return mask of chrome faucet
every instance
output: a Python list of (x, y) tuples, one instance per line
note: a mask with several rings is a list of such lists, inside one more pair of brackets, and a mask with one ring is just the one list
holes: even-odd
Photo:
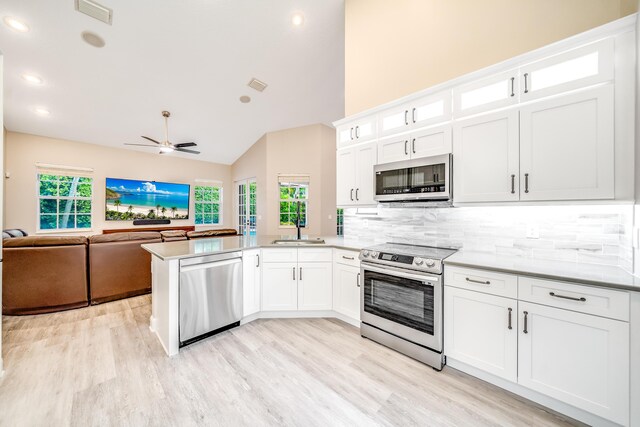
[(301, 208), (301, 203), (299, 200), (297, 203), (297, 215), (296, 220), (297, 236), (297, 240), (301, 240), (301, 212), (300, 214)]

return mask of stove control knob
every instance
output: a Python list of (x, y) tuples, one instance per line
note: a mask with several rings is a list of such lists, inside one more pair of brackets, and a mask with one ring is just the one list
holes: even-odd
[(373, 258), (377, 258), (378, 256), (378, 252), (372, 251), (371, 253), (371, 257)]
[(426, 266), (430, 268), (435, 266), (436, 264), (436, 262), (435, 261), (431, 259), (426, 259), (425, 262)]
[(421, 258), (416, 257), (415, 259), (414, 257), (414, 261), (415, 265), (420, 266), (424, 263), (424, 260)]
[(363, 257), (369, 257), (369, 251), (366, 250), (362, 252)]

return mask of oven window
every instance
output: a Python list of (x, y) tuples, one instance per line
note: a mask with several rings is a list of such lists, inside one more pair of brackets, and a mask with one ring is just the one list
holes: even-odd
[(366, 312), (423, 332), (434, 335), (434, 288), (419, 281), (364, 270), (364, 308)]
[(422, 193), (446, 192), (445, 174), (446, 172), (445, 163), (430, 165), (385, 171), (376, 172), (376, 194), (380, 195), (391, 194)]

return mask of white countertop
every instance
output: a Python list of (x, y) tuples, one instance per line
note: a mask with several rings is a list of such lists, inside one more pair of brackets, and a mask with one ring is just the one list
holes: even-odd
[(583, 284), (636, 291), (640, 291), (640, 278), (633, 275), (619, 267), (566, 261), (546, 260), (487, 253), (460, 251), (445, 259), (445, 264), (472, 268), (487, 269), (508, 273), (528, 275), (546, 279), (574, 282)]
[(273, 244), (273, 240), (294, 240), (297, 236), (269, 236), (259, 235), (257, 236), (232, 236), (212, 238), (205, 238), (161, 243), (143, 244), (142, 248), (163, 260), (179, 259), (207, 255), (257, 248), (274, 247), (334, 247), (358, 251), (373, 243), (369, 242), (362, 242), (335, 236), (301, 236), (305, 239), (325, 239), (325, 244), (304, 245), (294, 244)]

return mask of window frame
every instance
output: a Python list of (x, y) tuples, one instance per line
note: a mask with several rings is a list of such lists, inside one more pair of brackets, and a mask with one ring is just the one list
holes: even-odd
[[(302, 182), (288, 182), (285, 180), (278, 179), (278, 225), (279, 229), (295, 229), (297, 225), (282, 224), (281, 219), (283, 213), (281, 210), (281, 204), (300, 201), (305, 204), (304, 210), (305, 224), (301, 227), (309, 227), (309, 203), (310, 179), (307, 175), (303, 177), (297, 177)], [(281, 191), (284, 184), (289, 188), (306, 186), (305, 198), (301, 199), (297, 197), (285, 199), (281, 198)], [(291, 210), (285, 213), (289, 216), (291, 215)]]
[[(95, 189), (94, 185), (95, 179), (91, 173), (76, 173), (64, 170), (49, 170), (41, 169), (36, 171), (36, 234), (61, 233), (68, 233), (89, 232), (93, 231), (94, 223), (94, 209), (95, 205), (94, 201)], [(77, 228), (77, 219), (74, 228), (58, 228), (58, 218), (56, 218), (56, 228), (41, 228), (41, 200), (56, 200), (56, 217), (60, 216), (59, 208), (61, 200), (85, 201), (89, 201), (91, 206), (89, 214), (80, 214), (89, 216), (89, 227), (81, 228)], [(59, 179), (57, 180), (58, 184), (58, 196), (42, 196), (40, 193), (41, 175), (50, 175), (60, 177), (85, 178), (90, 180), (91, 193), (91, 197), (65, 196), (59, 196)], [(77, 209), (77, 203), (74, 203), (75, 212), (74, 216), (78, 216)], [(43, 181), (51, 182), (49, 179)], [(46, 215), (54, 215), (52, 214), (43, 214)]]
[[(221, 182), (197, 182), (193, 185), (194, 191), (194, 226), (219, 226), (223, 224), (223, 213), (224, 191), (223, 186)], [(218, 205), (218, 222), (214, 222), (208, 223), (204, 222), (204, 211), (201, 213), (203, 220), (202, 224), (197, 222), (198, 215), (197, 208), (197, 204), (206, 205)], [(197, 201), (197, 190), (199, 187), (217, 189), (218, 193), (218, 201), (210, 200), (212, 201)], [(212, 219), (216, 215), (211, 208)]]

